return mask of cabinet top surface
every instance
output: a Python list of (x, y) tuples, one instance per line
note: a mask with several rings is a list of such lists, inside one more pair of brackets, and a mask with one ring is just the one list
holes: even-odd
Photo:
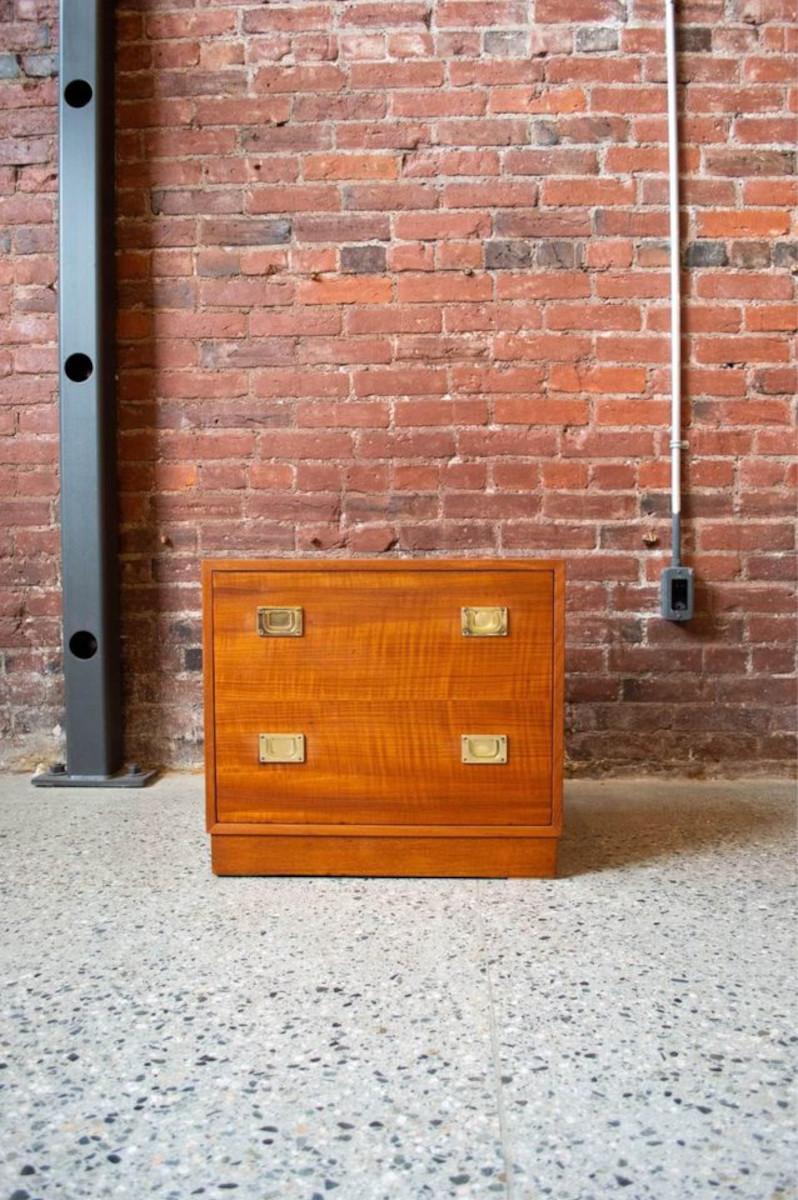
[(298, 558), (244, 559), (211, 558), (203, 560), (202, 565), (204, 573), (263, 571), (325, 571), (380, 571), (384, 572), (457, 570), (464, 571), (540, 571), (560, 573), (564, 571), (563, 560), (498, 558), (484, 559), (458, 558), (434, 559), (368, 558), (304, 559)]

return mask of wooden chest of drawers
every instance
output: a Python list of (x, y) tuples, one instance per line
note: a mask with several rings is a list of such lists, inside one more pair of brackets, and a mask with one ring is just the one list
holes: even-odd
[(203, 564), (207, 817), (216, 874), (552, 876), (561, 821), (564, 587), (563, 564), (536, 560), (446, 561), (294, 560), (247, 561), (210, 560)]

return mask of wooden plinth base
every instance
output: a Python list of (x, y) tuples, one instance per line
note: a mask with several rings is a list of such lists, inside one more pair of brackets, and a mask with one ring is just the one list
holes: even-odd
[(415, 836), (231, 835), (211, 836), (213, 873), (223, 876), (308, 876), (525, 877), (547, 878), (555, 876), (558, 838), (554, 837), (475, 836)]

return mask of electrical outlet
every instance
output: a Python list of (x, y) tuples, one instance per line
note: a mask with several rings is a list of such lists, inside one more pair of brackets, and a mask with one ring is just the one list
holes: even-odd
[(664, 619), (683, 623), (694, 616), (694, 574), (693, 569), (681, 566), (664, 568), (661, 579), (661, 614)]

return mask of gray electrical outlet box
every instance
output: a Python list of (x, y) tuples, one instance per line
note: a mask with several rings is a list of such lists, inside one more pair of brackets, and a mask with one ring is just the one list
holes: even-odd
[(664, 568), (661, 579), (661, 616), (668, 620), (682, 622), (691, 619), (694, 614), (694, 574), (693, 569), (681, 566)]

